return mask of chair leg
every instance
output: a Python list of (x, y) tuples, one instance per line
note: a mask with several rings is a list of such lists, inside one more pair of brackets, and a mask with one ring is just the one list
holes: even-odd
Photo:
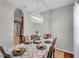
[(53, 58), (55, 58), (54, 53), (53, 54)]
[(53, 58), (55, 58), (55, 48), (53, 51)]

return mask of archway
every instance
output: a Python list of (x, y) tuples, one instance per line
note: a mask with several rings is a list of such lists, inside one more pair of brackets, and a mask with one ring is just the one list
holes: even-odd
[(24, 33), (23, 29), (24, 31), (24, 24), (23, 26), (24, 22), (24, 16), (23, 12), (19, 9), (16, 9), (14, 12), (14, 45), (21, 43), (22, 43), (22, 38)]

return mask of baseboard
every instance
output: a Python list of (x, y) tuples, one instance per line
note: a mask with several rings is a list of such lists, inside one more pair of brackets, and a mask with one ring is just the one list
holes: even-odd
[(58, 48), (55, 48), (55, 49), (66, 52), (73, 54), (75, 53), (70, 51), (69, 51)]

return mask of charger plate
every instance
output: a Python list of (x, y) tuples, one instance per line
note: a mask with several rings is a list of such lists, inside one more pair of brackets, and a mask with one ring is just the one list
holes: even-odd
[(43, 50), (47, 48), (47, 46), (43, 44), (44, 45), (40, 45), (40, 44), (36, 46), (38, 48), (36, 49)]
[(44, 43), (49, 44), (53, 42), (49, 40), (45, 40), (47, 41), (44, 41)]
[(15, 56), (19, 56), (23, 54), (26, 50), (25, 48), (17, 48), (20, 50), (18, 51), (14, 49), (12, 52), (13, 55)]

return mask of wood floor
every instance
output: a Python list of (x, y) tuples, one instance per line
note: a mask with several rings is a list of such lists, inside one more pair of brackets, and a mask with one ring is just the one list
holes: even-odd
[(73, 54), (65, 52), (59, 50), (55, 50), (55, 58), (73, 58)]

